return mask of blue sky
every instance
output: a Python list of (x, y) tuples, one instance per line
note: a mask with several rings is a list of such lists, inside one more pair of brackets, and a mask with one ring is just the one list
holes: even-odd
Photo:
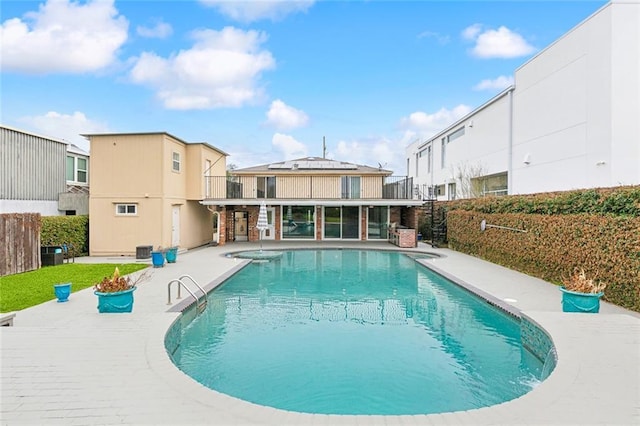
[(375, 166), (380, 164), (400, 175), (405, 174), (405, 147), (417, 139), (427, 138), (490, 99), (511, 83), (515, 69), (604, 5), (606, 1), (254, 1), (250, 2), (207, 0), (194, 1), (108, 0), (79, 1), (61, 0), (33, 1), (1, 1), (1, 123), (74, 143), (87, 151), (89, 147), (81, 133), (166, 131), (188, 142), (207, 142), (230, 154), (227, 162), (243, 167), (307, 156), (321, 156), (324, 136), (329, 158)]

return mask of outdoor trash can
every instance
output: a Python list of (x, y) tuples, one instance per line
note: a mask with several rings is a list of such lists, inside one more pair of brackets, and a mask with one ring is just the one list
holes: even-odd
[(136, 259), (147, 259), (151, 257), (152, 247), (151, 245), (147, 245), (143, 246), (137, 246), (136, 249)]
[(64, 255), (61, 246), (41, 246), (41, 266), (51, 266), (60, 265), (63, 263)]

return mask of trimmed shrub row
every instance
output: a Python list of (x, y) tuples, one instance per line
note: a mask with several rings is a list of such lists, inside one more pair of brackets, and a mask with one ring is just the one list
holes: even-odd
[(570, 191), (529, 195), (500, 197), (490, 197), (458, 200), (446, 202), (447, 209), (456, 210), (475, 211), (485, 213), (518, 213), (552, 215), (577, 214), (591, 214), (640, 217), (640, 185), (614, 188), (603, 188), (575, 191)]
[(41, 246), (69, 244), (73, 245), (76, 255), (87, 254), (89, 243), (88, 238), (89, 216), (42, 216), (41, 241)]
[[(549, 194), (549, 200), (545, 200), (545, 194), (488, 199), (463, 200), (447, 203), (448, 240), (451, 248), (528, 274), (558, 284), (576, 268), (583, 268), (588, 276), (608, 284), (604, 297), (607, 301), (640, 313), (640, 200), (639, 187), (626, 187), (617, 193), (615, 189)], [(483, 219), (490, 224), (526, 230), (526, 234), (502, 229), (488, 228), (482, 233), (480, 224)]]

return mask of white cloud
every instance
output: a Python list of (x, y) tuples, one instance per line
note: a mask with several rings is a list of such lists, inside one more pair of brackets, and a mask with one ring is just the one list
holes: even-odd
[(315, 0), (255, 0), (251, 1), (219, 0), (200, 0), (200, 2), (206, 6), (217, 8), (221, 14), (229, 18), (240, 22), (247, 23), (257, 21), (263, 19), (280, 20), (292, 13), (305, 12), (314, 4)]
[(38, 11), (26, 13), (24, 19), (14, 18), (4, 21), (0, 28), (2, 66), (4, 70), (38, 74), (57, 73), (81, 73), (99, 70), (108, 66), (116, 60), (118, 49), (127, 41), (128, 22), (124, 17), (119, 16), (113, 0), (95, 0), (83, 3), (66, 0), (49, 0), (41, 6)]
[(400, 127), (407, 132), (404, 139), (419, 138), (428, 138), (441, 131), (453, 123), (471, 112), (471, 107), (461, 104), (450, 110), (443, 107), (435, 113), (431, 114), (420, 111), (414, 112), (407, 117), (403, 117), (400, 122)]
[(482, 25), (477, 23), (465, 28), (462, 32), (462, 36), (464, 39), (471, 40), (475, 40), (477, 36), (480, 32), (482, 29)]
[(375, 167), (381, 167), (388, 170), (392, 170), (396, 176), (405, 174), (403, 168), (405, 152), (404, 154), (404, 147), (400, 148), (398, 143), (383, 137), (370, 137), (349, 141), (339, 141), (334, 151), (328, 152), (328, 157), (340, 161), (345, 161), (357, 164)]
[(271, 125), (281, 130), (287, 130), (307, 126), (309, 119), (307, 115), (304, 111), (296, 109), (287, 105), (279, 99), (272, 102), (269, 110), (267, 113), (267, 124)]
[(521, 35), (511, 30), (504, 26), (499, 27), (497, 30), (489, 29), (482, 32), (479, 24), (474, 24), (463, 31), (463, 38), (475, 41), (475, 45), (471, 50), (472, 55), (481, 58), (514, 58), (528, 55), (536, 51), (536, 48), (528, 43)]
[(492, 80), (490, 79), (485, 79), (473, 87), (474, 90), (502, 90), (514, 84), (514, 80), (512, 76), (502, 76), (502, 75)]
[(171, 25), (160, 20), (159, 19), (152, 27), (138, 26), (136, 30), (138, 34), (142, 37), (151, 38), (156, 38), (163, 39), (169, 37), (173, 33), (173, 29)]
[(224, 107), (239, 107), (248, 103), (254, 102), (263, 96), (263, 90), (257, 84), (262, 73), (275, 67), (275, 61), (270, 52), (259, 48), (266, 39), (266, 34), (256, 31), (245, 31), (231, 27), (227, 27), (220, 31), (210, 30), (201, 30), (193, 32), (194, 46), (187, 50), (182, 50), (165, 58), (151, 52), (144, 52), (140, 57), (135, 59), (135, 64), (131, 71), (130, 76), (133, 82), (150, 86), (156, 90), (156, 94), (166, 108), (186, 110), (191, 109), (206, 109)]
[(439, 44), (444, 45), (449, 43), (450, 39), (451, 38), (447, 35), (443, 35), (439, 33), (431, 31), (425, 31), (419, 34), (418, 33), (418, 38), (431, 38), (436, 40)]
[(107, 133), (111, 130), (104, 124), (87, 118), (85, 114), (81, 112), (75, 112), (72, 114), (64, 114), (53, 111), (50, 111), (43, 115), (37, 116), (22, 117), (18, 121), (30, 127), (34, 133), (37, 133), (57, 139), (61, 139), (74, 144), (86, 151), (89, 151), (89, 142), (80, 134), (101, 133)]
[(282, 153), (279, 161), (295, 159), (296, 158), (306, 157), (308, 151), (306, 145), (298, 141), (290, 135), (275, 133), (272, 139), (272, 144), (274, 148)]

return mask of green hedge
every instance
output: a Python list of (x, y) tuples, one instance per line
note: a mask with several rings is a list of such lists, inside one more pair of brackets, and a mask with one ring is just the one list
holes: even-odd
[(89, 240), (88, 239), (89, 220), (88, 216), (42, 216), (41, 241), (41, 246), (51, 245), (72, 244), (76, 255), (84, 254), (88, 253)]
[[(527, 196), (514, 196), (488, 199), (462, 200), (446, 203), (449, 244), (451, 248), (525, 273), (558, 284), (576, 268), (583, 268), (588, 276), (608, 284), (604, 297), (607, 301), (632, 310), (640, 312), (640, 209), (640, 190), (637, 186), (616, 189), (579, 191)], [(480, 224), (483, 219), (489, 224), (527, 230), (523, 233), (489, 227), (483, 233), (480, 229)]]
[(520, 213), (549, 215), (566, 214), (592, 214), (640, 217), (640, 186), (629, 186), (625, 187), (589, 189), (590, 190), (572, 191), (501, 197), (490, 197), (471, 199), (466, 199), (446, 202), (447, 210), (458, 210), (475, 211), (485, 213)]

